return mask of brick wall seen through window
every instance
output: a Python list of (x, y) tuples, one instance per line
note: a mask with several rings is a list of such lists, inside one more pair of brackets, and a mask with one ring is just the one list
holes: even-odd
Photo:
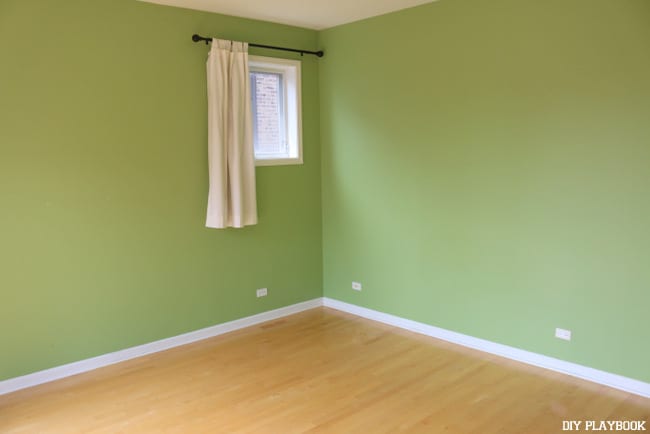
[(282, 79), (281, 74), (261, 72), (253, 72), (251, 75), (251, 92), (253, 93), (254, 137), (255, 152), (259, 154), (266, 154), (283, 155), (288, 153), (284, 129), (282, 89)]

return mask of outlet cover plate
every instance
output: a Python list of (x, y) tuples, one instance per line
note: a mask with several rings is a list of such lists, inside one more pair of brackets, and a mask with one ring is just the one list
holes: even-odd
[(569, 330), (558, 328), (556, 328), (555, 333), (555, 337), (561, 339), (568, 341), (570, 341), (571, 340), (572, 332)]

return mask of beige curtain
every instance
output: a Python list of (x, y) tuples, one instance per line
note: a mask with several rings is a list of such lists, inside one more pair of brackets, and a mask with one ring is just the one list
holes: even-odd
[(213, 39), (207, 63), (209, 188), (206, 226), (212, 228), (241, 227), (257, 224), (257, 216), (254, 157), (253, 150), (253, 135), (247, 43)]

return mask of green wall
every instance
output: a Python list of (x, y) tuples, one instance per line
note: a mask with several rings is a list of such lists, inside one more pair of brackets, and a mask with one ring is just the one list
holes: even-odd
[[(650, 51), (650, 3), (646, 0), (444, 0), (427, 5), (327, 30), (320, 34), (320, 45), (327, 53), (320, 63), (321, 135), (323, 166), (324, 295), (437, 326), (650, 382)], [(575, 336), (570, 343), (553, 338), (555, 326), (571, 329)], [(360, 294), (349, 289), (353, 279), (364, 283)]]
[[(0, 380), (163, 338), (319, 296), (326, 296), (650, 382), (650, 314), (650, 25), (650, 3), (645, 0), (550, 0), (546, 2), (446, 0), (320, 32), (127, 0), (1, 0), (0, 15)], [(194, 32), (248, 41), (326, 50), (324, 59), (303, 57), (303, 117), (305, 165), (257, 168), (259, 225), (241, 230), (204, 229), (207, 189), (205, 71), (206, 47), (189, 41)], [(574, 340), (569, 343), (552, 338), (557, 326), (574, 330)], [(257, 300), (253, 295), (257, 287), (269, 287), (269, 297)], [(352, 279), (363, 282), (360, 294), (349, 289)], [(252, 49), (252, 54), (280, 55)]]
[[(241, 230), (213, 230), (204, 228), (207, 193), (207, 137), (205, 79), (206, 46), (190, 42), (193, 33), (271, 44), (317, 49), (316, 31), (142, 3), (134, 0), (1, 0), (0, 11), (0, 380), (167, 337), (322, 295), (320, 166), (317, 58), (303, 57), (303, 93), (304, 165), (257, 168), (259, 225)], [(255, 299), (255, 288), (269, 287), (268, 298)], [(252, 54), (279, 56), (277, 52), (251, 50)]]

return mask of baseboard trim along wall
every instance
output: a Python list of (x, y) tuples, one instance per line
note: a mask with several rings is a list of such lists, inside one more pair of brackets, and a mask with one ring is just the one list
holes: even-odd
[(463, 346), (528, 364), (558, 372), (645, 397), (650, 398), (650, 384), (637, 380), (531, 352), (444, 329), (340, 301), (326, 297), (322, 300), (324, 306), (376, 321)]
[(650, 398), (650, 384), (637, 380), (497, 343), (451, 331), (329, 298), (325, 297), (303, 302), (168, 338), (134, 347), (6, 380), (0, 382), (0, 395), (42, 384), (110, 365), (213, 337), (318, 307), (323, 306), (349, 313), (358, 316), (488, 353), (558, 372), (638, 395)]
[(128, 360), (202, 340), (276, 319), (321, 306), (323, 302), (321, 298), (307, 301), (269, 311), (179, 335), (145, 344), (83, 360), (7, 380), (0, 381), (0, 395), (27, 388), (89, 371)]

